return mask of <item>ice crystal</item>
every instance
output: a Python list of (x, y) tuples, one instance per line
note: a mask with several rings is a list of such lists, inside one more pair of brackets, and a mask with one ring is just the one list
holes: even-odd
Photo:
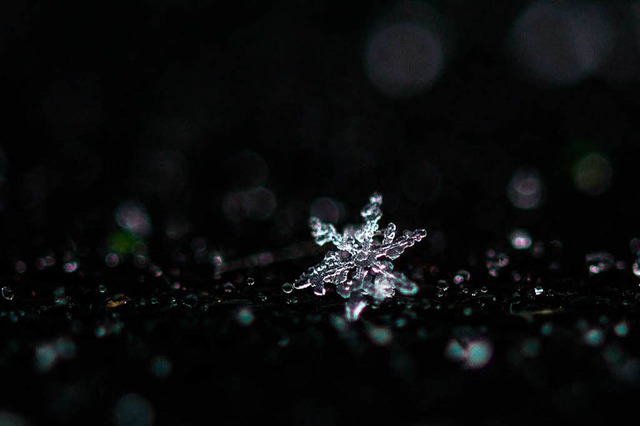
[(417, 294), (418, 285), (409, 279), (402, 273), (394, 270), (393, 260), (397, 259), (409, 247), (422, 240), (427, 234), (424, 229), (403, 232), (401, 236), (396, 237), (396, 225), (390, 222), (383, 230), (379, 229), (378, 223), (382, 216), (381, 206), (383, 197), (375, 192), (369, 199), (369, 203), (360, 211), (364, 221), (363, 225), (348, 225), (340, 235), (333, 224), (323, 223), (318, 217), (311, 217), (310, 224), (312, 235), (319, 246), (331, 242), (338, 250), (328, 252), (321, 263), (311, 268), (294, 282), (294, 288), (301, 289), (312, 287), (315, 294), (321, 296), (326, 292), (325, 284), (329, 283), (334, 285), (338, 294), (348, 300), (346, 304), (346, 317), (350, 320), (357, 320), (363, 309), (371, 303), (378, 304), (394, 295), (396, 290), (405, 295)]

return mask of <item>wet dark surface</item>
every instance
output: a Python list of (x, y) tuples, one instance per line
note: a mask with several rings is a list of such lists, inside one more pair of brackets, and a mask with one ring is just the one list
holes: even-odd
[(252, 424), (270, 417), (287, 424), (348, 424), (360, 422), (411, 424), (530, 424), (576, 419), (589, 423), (608, 422), (631, 410), (640, 381), (638, 287), (631, 256), (589, 271), (589, 263), (576, 270), (564, 268), (562, 250), (557, 243), (536, 242), (535, 249), (516, 250), (510, 247), (499, 255), (501, 267), (495, 268), (484, 254), (462, 271), (425, 258), (418, 247), (410, 249), (406, 260), (397, 262), (421, 287), (415, 296), (397, 296), (375, 309), (366, 308), (357, 323), (344, 320), (344, 301), (331, 289), (321, 298), (306, 290), (283, 291), (282, 285), (293, 280), (316, 256), (238, 269), (215, 278), (212, 266), (198, 264), (186, 252), (182, 264), (161, 268), (149, 259), (123, 256), (116, 267), (105, 266), (102, 257), (94, 254), (76, 256), (77, 270), (66, 272), (59, 256), (53, 266), (5, 277), (0, 321), (2, 325), (1, 369), (4, 378), (3, 405), (37, 424), (98, 423), (143, 424), (209, 424), (213, 419), (229, 424)]

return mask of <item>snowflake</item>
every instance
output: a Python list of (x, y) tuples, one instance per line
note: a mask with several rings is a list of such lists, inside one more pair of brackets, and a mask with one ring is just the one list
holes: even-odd
[(384, 230), (379, 230), (378, 223), (382, 216), (381, 206), (383, 197), (375, 192), (369, 199), (369, 203), (360, 212), (365, 222), (361, 225), (346, 226), (342, 234), (338, 233), (333, 225), (324, 223), (318, 217), (311, 217), (310, 225), (315, 241), (319, 246), (331, 242), (338, 250), (328, 252), (321, 263), (311, 268), (294, 282), (294, 288), (301, 289), (312, 287), (315, 294), (322, 297), (326, 292), (325, 283), (334, 284), (338, 294), (348, 300), (346, 306), (346, 317), (350, 320), (357, 320), (363, 309), (371, 302), (376, 305), (393, 296), (396, 290), (405, 295), (415, 295), (418, 290), (418, 285), (403, 274), (394, 270), (393, 260), (397, 259), (408, 248), (425, 238), (427, 234), (425, 230), (404, 231), (402, 235), (396, 238), (396, 225), (390, 222)]

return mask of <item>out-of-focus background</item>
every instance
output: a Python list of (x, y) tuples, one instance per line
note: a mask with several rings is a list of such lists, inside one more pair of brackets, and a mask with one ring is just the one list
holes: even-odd
[(448, 259), (467, 255), (467, 249), (501, 241), (515, 228), (524, 228), (539, 238), (559, 239), (582, 255), (582, 249), (626, 250), (640, 216), (640, 199), (636, 189), (637, 157), (640, 152), (637, 111), (640, 100), (640, 2), (633, 1), (366, 1), (257, 1), (137, 0), (124, 3), (73, 1), (3, 1), (0, 6), (1, 91), (4, 105), (0, 158), (0, 219), (4, 260), (72, 242), (92, 248), (102, 246), (128, 251), (132, 233), (151, 253), (165, 254), (199, 239), (242, 253), (275, 248), (308, 239), (307, 221), (310, 213), (340, 223), (358, 220), (357, 212), (372, 191), (385, 194), (385, 220), (394, 220), (402, 227), (426, 227), (429, 231), (428, 251)]

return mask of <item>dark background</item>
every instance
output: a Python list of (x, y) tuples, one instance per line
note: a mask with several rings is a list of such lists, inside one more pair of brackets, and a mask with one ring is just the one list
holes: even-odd
[[(582, 413), (582, 421), (605, 421), (621, 406), (634, 407), (640, 378), (637, 278), (631, 271), (638, 249), (639, 198), (637, 194), (637, 112), (640, 101), (640, 8), (637, 2), (468, 1), (397, 2), (144, 0), (117, 2), (0, 1), (0, 91), (4, 105), (0, 138), (0, 261), (2, 278), (0, 364), (6, 384), (0, 424), (9, 422), (13, 412), (37, 422), (131, 424), (147, 424), (153, 411), (159, 424), (202, 424), (203, 415), (236, 416), (236, 424), (254, 424), (270, 411), (285, 424), (352, 424), (395, 416), (398, 424), (459, 424), (484, 418), (484, 424), (540, 424)], [(422, 286), (416, 302), (401, 297), (350, 327), (335, 326), (345, 304), (334, 293), (320, 299), (300, 291), (299, 302), (280, 288), (315, 262), (308, 226), (309, 214), (342, 224), (358, 220), (358, 212), (374, 190), (385, 195), (383, 224), (392, 219), (400, 229), (426, 227), (429, 237), (397, 263)], [(220, 254), (225, 260), (289, 247), (298, 260), (252, 269), (240, 261), (240, 269), (212, 279), (212, 262)], [(444, 355), (448, 344), (487, 341), (494, 352), (489, 364), (469, 372)], [(469, 259), (490, 247), (508, 250), (512, 264), (494, 281), (490, 268)], [(508, 248), (512, 230), (523, 228), (533, 241), (546, 243), (547, 254)], [(473, 280), (444, 292), (440, 278), (448, 286), (461, 268), (472, 270)], [(149, 369), (158, 360), (170, 360), (173, 370), (165, 377)], [(393, 331), (393, 341), (376, 341), (377, 326)], [(249, 326), (239, 315), (248, 305), (256, 320)], [(607, 250), (587, 263), (598, 270), (588, 275), (586, 253)], [(141, 420), (128, 423), (117, 416), (139, 413)], [(613, 328), (621, 324), (631, 329), (629, 337)], [(526, 342), (538, 344), (537, 352), (527, 352)], [(551, 322), (555, 331), (548, 335), (540, 331)], [(561, 263), (554, 256), (563, 247)]]
[[(148, 212), (150, 248), (161, 253), (198, 235), (218, 244), (247, 252), (276, 247), (306, 239), (309, 207), (319, 197), (331, 197), (329, 217), (352, 221), (369, 193), (380, 190), (386, 197), (385, 217), (407, 227), (425, 226), (432, 234), (430, 250), (454, 257), (466, 248), (503, 240), (513, 227), (524, 227), (540, 238), (558, 238), (581, 249), (623, 249), (634, 234), (640, 203), (636, 191), (637, 121), (640, 23), (635, 2), (546, 2), (509, 1), (473, 2), (307, 2), (259, 1), (217, 2), (164, 0), (115, 3), (4, 1), (0, 15), (4, 117), (1, 164), (1, 200), (2, 246), (8, 255), (56, 246), (70, 239), (94, 247), (103, 243), (117, 226), (114, 217), (117, 207), (131, 201)], [(524, 210), (510, 201), (508, 185), (519, 172), (538, 181), (541, 201)], [(588, 188), (581, 191), (576, 182), (578, 162), (591, 154), (598, 158), (582, 165)]]

